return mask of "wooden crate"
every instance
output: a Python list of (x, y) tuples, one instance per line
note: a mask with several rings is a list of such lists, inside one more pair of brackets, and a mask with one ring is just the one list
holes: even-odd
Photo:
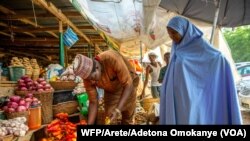
[(15, 91), (15, 89), (17, 86), (17, 82), (15, 81), (1, 81), (0, 84), (0, 97), (2, 97), (14, 95)]

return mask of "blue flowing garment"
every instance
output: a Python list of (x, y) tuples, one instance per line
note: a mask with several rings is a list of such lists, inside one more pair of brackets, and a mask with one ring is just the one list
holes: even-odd
[(171, 55), (170, 63), (163, 80), (160, 101), (160, 124), (179, 124), (183, 125), (190, 124), (205, 124), (209, 125), (220, 124), (242, 124), (242, 120), (239, 105), (235, 84), (231, 68), (228, 61), (226, 59), (219, 51), (214, 48), (202, 38), (203, 33), (190, 22), (182, 17), (175, 17), (169, 22), (168, 26), (177, 31), (182, 37), (181, 43), (177, 44), (173, 43)]

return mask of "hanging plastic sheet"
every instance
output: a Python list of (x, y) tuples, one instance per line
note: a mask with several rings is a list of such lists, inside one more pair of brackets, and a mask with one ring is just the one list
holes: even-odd
[(77, 36), (74, 32), (69, 26), (66, 31), (65, 31), (63, 35), (63, 39), (64, 45), (70, 48), (71, 47), (79, 40)]
[(121, 43), (134, 39), (137, 39), (141, 37), (141, 41), (145, 41), (147, 47), (151, 48), (163, 43), (161, 39), (161, 43), (158, 42), (164, 34), (162, 32), (164, 27), (160, 28), (159, 27), (157, 19), (155, 15), (156, 14), (156, 10), (161, 0), (70, 0), (76, 9), (95, 27), (116, 40)]

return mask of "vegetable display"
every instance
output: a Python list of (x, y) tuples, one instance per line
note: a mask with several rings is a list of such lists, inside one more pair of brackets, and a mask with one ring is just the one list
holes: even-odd
[(44, 80), (46, 79), (40, 78), (39, 78), (35, 81), (34, 81), (30, 78), (27, 76), (22, 76), (21, 79), (18, 80), (18, 86), (17, 90), (22, 91), (39, 91), (37, 92), (49, 91), (53, 90), (53, 89), (50, 84), (49, 84)]
[[(56, 115), (56, 119), (51, 122), (51, 123), (47, 125), (46, 131), (47, 131), (49, 137), (48, 139), (52, 141), (76, 141), (77, 134), (76, 133), (76, 124), (69, 122), (68, 118), (68, 114), (66, 113), (60, 113)], [(83, 120), (82, 123), (83, 124), (84, 124)]]
[(27, 125), (25, 125), (26, 119), (25, 117), (18, 117), (16, 118), (15, 118), (7, 120), (0, 120), (0, 136), (12, 135), (19, 136), (25, 136), (25, 135), (28, 130), (29, 129)]
[(26, 98), (21, 98), (20, 96), (16, 96), (16, 95), (9, 97), (9, 101), (6, 106), (3, 107), (4, 112), (8, 113), (21, 112), (26, 111), (31, 107), (35, 107), (40, 105), (41, 103), (37, 98), (33, 97), (33, 94), (32, 93), (28, 93), (25, 97)]

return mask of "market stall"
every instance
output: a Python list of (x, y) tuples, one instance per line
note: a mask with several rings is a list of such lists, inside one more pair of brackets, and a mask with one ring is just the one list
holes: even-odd
[[(46, 0), (37, 0), (27, 1), (14, 0), (10, 1), (2, 1), (0, 7), (0, 15), (4, 20), (0, 22), (0, 59), (1, 65), (0, 70), (1, 74), (0, 81), (1, 114), (0, 124), (1, 128), (0, 137), (4, 141), (16, 139), (21, 140), (40, 140), (44, 141), (55, 140), (66, 138), (73, 141), (76, 137), (76, 124), (86, 125), (86, 121), (88, 112), (88, 97), (82, 80), (76, 77), (73, 72), (66, 76), (61, 77), (61, 75), (70, 64), (74, 58), (76, 54), (83, 54), (92, 58), (97, 54), (109, 49), (117, 50), (126, 57), (139, 75), (143, 78), (143, 62), (147, 62), (147, 53), (154, 51), (161, 56), (166, 52), (171, 52), (171, 44), (170, 39), (166, 34), (165, 26), (169, 19), (177, 14), (165, 10), (159, 7), (160, 1), (122, 1), (115, 3), (104, 2), (102, 3), (88, 0), (84, 1), (74, 0), (70, 1), (66, 0), (54, 1), (50, 2)], [(159, 116), (159, 99), (148, 97), (141, 100), (137, 100), (134, 124), (140, 125), (149, 124), (158, 124)], [(215, 29), (215, 35), (214, 45), (225, 54), (230, 61), (232, 66), (234, 66), (230, 51), (224, 39), (219, 27)], [(97, 124), (111, 124), (105, 115), (103, 101), (103, 91), (98, 88), (98, 115), (96, 121)], [(212, 24), (198, 20), (189, 19), (204, 32), (204, 37), (208, 40), (210, 39)], [(137, 90), (137, 96), (140, 96), (142, 89), (142, 80)], [(18, 120), (17, 124), (13, 125), (9, 124), (14, 120)], [(22, 130), (13, 130), (22, 126)], [(93, 12), (97, 9), (103, 12)], [(161, 6), (166, 6), (162, 1)], [(121, 123), (118, 118), (117, 124)]]

